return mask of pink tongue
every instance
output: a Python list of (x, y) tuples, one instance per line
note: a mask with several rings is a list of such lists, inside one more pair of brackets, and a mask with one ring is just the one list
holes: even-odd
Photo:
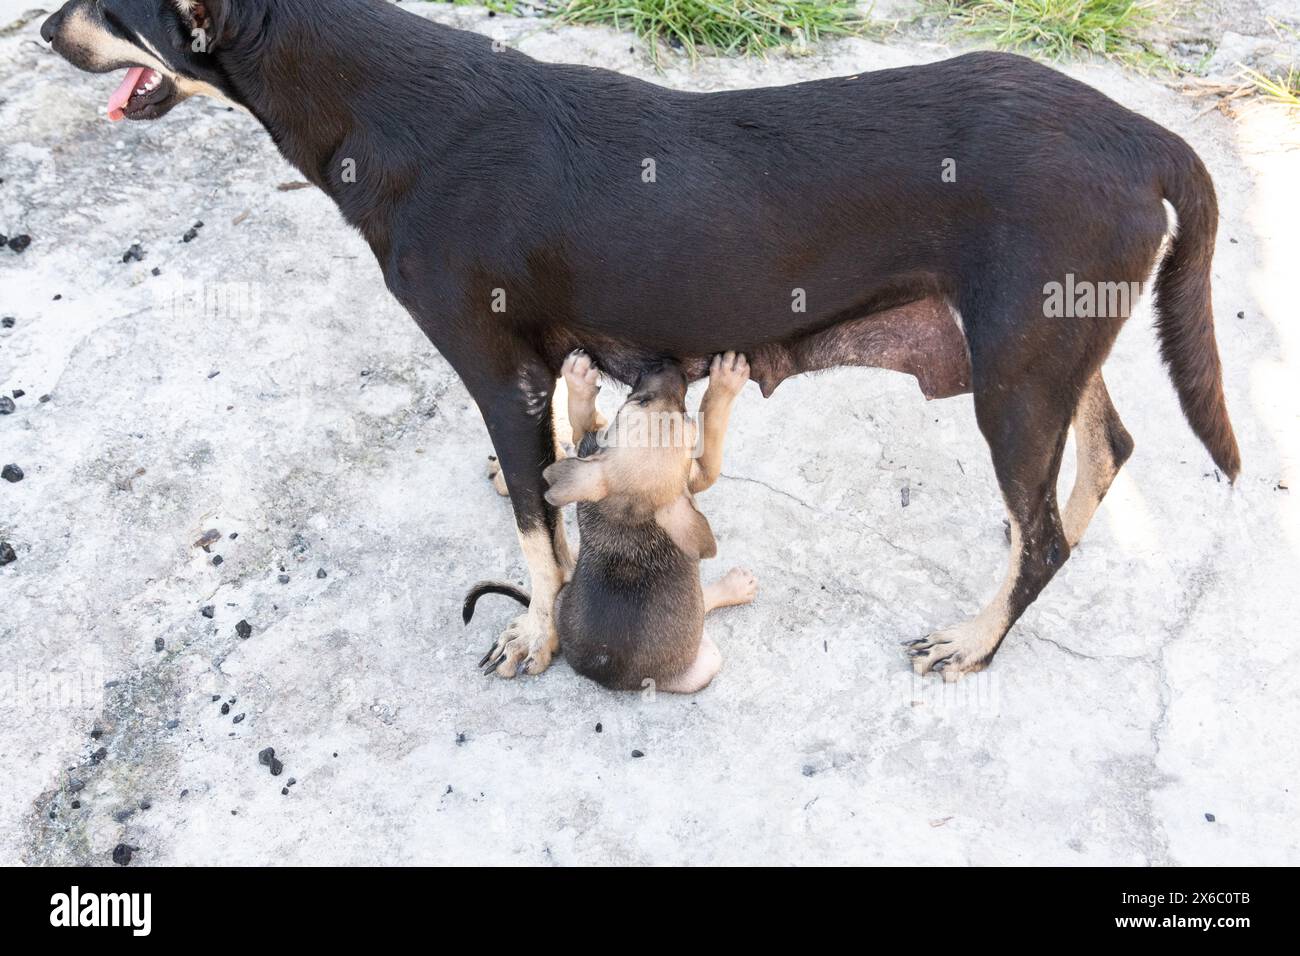
[(136, 86), (146, 71), (145, 67), (133, 67), (128, 70), (126, 77), (118, 88), (110, 97), (108, 103), (108, 117), (113, 121), (118, 121), (124, 118), (123, 107), (127, 104)]

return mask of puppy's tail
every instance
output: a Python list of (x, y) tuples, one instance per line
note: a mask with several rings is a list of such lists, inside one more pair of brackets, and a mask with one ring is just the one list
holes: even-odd
[(1206, 167), (1188, 145), (1178, 138), (1167, 150), (1161, 180), (1165, 198), (1173, 206), (1178, 218), (1170, 250), (1161, 262), (1155, 283), (1156, 298), (1154, 306), (1162, 359), (1167, 365), (1185, 417), (1221, 471), (1233, 481), (1241, 469), (1240, 455), (1224, 399), (1221, 364), (1215, 338), (1211, 299), (1211, 263), (1219, 214), (1213, 184)]
[(465, 624), (469, 624), (473, 616), (478, 599), (485, 594), (494, 593), (511, 597), (525, 607), (529, 607), (531, 599), (529, 595), (519, 588), (502, 582), (484, 581), (476, 584), (467, 592), (463, 604), (462, 616)]

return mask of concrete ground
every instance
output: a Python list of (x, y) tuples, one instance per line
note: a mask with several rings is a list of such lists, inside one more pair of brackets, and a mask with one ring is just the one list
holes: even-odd
[[(1006, 557), (1002, 507), (968, 397), (926, 404), (910, 377), (853, 369), (790, 381), (765, 402), (751, 384), (736, 405), (722, 482), (700, 499), (721, 543), (706, 577), (743, 564), (761, 580), (757, 603), (709, 619), (726, 664), (712, 687), (690, 699), (609, 694), (558, 663), (539, 679), (484, 679), (473, 665), (513, 611), (487, 602), (470, 629), (458, 617), (464, 588), (484, 576), (525, 580), (508, 507), (483, 477), (487, 435), (461, 384), (385, 290), (372, 256), (320, 193), (276, 188), (299, 179), (249, 117), (195, 100), (155, 124), (108, 124), (102, 113), (113, 79), (77, 73), (42, 47), (35, 22), (0, 38), (0, 232), (32, 236), (26, 252), (0, 251), (1, 388), (26, 392), (0, 421), (0, 462), (21, 465), (24, 480), (0, 485), (0, 534), (17, 552), (0, 585), (0, 862), (108, 864), (117, 844), (135, 847), (134, 864), (686, 863), (1297, 864), (1299, 531), (1294, 486), (1300, 450), (1300, 334), (1292, 287), (1300, 255), (1297, 124), (1273, 107), (1246, 104), (1232, 121), (1156, 83), (1101, 64), (1068, 71), (1189, 138), (1215, 174), (1222, 211), (1214, 295), (1228, 397), (1247, 469), (1235, 489), (1220, 480), (1183, 421), (1143, 311), (1126, 326), (1106, 373), (1137, 450), (1071, 561), (1014, 630), (990, 671), (954, 686), (913, 678), (898, 643), (965, 618), (997, 587)], [(914, 39), (830, 43), (811, 57), (671, 65), (662, 82), (707, 90), (812, 78), (942, 58), (949, 48)], [(498, 36), (534, 55), (654, 75), (626, 35), (435, 7), (432, 16)], [(284, 769), (275, 777), (257, 755), (270, 746)], [(208, 551), (194, 545), (209, 528), (221, 532)]]

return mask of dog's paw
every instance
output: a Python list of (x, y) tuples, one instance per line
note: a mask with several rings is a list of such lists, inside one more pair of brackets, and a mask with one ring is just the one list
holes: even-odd
[(965, 675), (984, 670), (991, 661), (998, 644), (975, 622), (968, 622), (938, 632), (928, 637), (904, 642), (915, 673), (919, 675), (930, 673), (940, 674), (946, 682), (955, 682)]
[(735, 397), (749, 380), (750, 368), (747, 359), (744, 354), (737, 352), (728, 352), (714, 357), (710, 365), (709, 380), (709, 389), (717, 391), (728, 397)]
[(559, 647), (559, 641), (553, 620), (530, 612), (519, 616), (510, 624), (479, 663), (485, 674), (495, 673), (502, 678), (512, 678), (519, 674), (534, 676), (546, 671)]
[(497, 493), (503, 497), (508, 497), (509, 493), (499, 461), (495, 455), (488, 455), (487, 476), (491, 481)]
[(600, 389), (599, 380), (599, 371), (590, 357), (581, 350), (575, 350), (566, 358), (562, 368), (562, 374), (571, 397), (594, 399)]

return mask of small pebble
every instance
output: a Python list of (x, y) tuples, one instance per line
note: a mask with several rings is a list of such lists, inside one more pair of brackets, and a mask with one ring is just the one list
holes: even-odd
[(0, 396), (0, 415), (6, 415), (14, 413), (16, 407), (13, 400), (7, 396)]
[(633, 750), (630, 755), (635, 759), (643, 758), (645, 754), (640, 750)]
[(278, 579), (279, 583), (283, 585), (288, 584), (290, 579), (288, 574), (279, 574)]
[(152, 802), (148, 799), (144, 799), (139, 802), (139, 809), (142, 811), (146, 811), (152, 808)]
[(7, 329), (15, 326), (16, 321), (15, 317), (7, 316), (0, 319), (0, 326)]
[(206, 605), (200, 609), (200, 612), (203, 617), (210, 619), (214, 618), (215, 608), (213, 605)]
[(260, 764), (267, 766), (269, 766), (275, 755), (275, 751), (273, 747), (266, 747), (258, 753), (258, 759)]
[(277, 758), (272, 757), (269, 763), (271, 775), (278, 776), (284, 771), (283, 763)]
[(214, 694), (211, 698), (211, 702), (216, 702), (220, 699), (220, 695), (216, 694)]
[(296, 784), (296, 778), (290, 777), (287, 781), (287, 786), (292, 786)]
[(220, 709), (220, 713), (224, 716), (229, 714), (230, 710), (230, 705), (227, 703), (223, 703)]
[(181, 242), (188, 243), (194, 240), (198, 235), (196, 228), (190, 228), (183, 234)]
[(238, 532), (231, 532), (228, 536), (230, 540), (234, 540), (238, 538)]
[(319, 579), (323, 579), (327, 577), (327, 573), (324, 568), (319, 568), (316, 573), (316, 577)]
[(1207, 822), (1215, 822), (1216, 818), (1214, 814), (1206, 812), (1204, 816)]
[(288, 795), (289, 791), (287, 787), (286, 785), (286, 787), (282, 787), (281, 792), (282, 795)]
[(236, 625), (236, 632), (239, 638), (247, 640), (251, 635), (252, 631), (252, 626), (245, 620), (241, 619)]
[(43, 404), (48, 403), (51, 399), (51, 395), (45, 394), (39, 397), (38, 402)]
[(25, 396), (25, 390), (21, 389), (14, 389), (11, 394), (14, 399), (18, 399)]
[(162, 652), (165, 648), (165, 640), (161, 637), (156, 637), (154, 643), (154, 647), (156, 652)]
[(122, 256), (122, 261), (124, 264), (134, 261), (141, 261), (145, 258), (145, 253), (142, 247), (139, 243), (134, 243), (129, 248)]
[(214, 566), (220, 566), (224, 562), (224, 558), (219, 554), (213, 556), (211, 563)]
[(84, 781), (78, 778), (71, 778), (66, 786), (69, 793), (76, 793), (81, 791), (85, 785)]
[(12, 546), (7, 541), (0, 541), (0, 566), (4, 566), (16, 561), (17, 556)]
[(135, 808), (127, 808), (114, 812), (113, 817), (116, 822), (123, 823), (135, 814)]
[(603, 732), (603, 727), (602, 723), (597, 722), (595, 726), (595, 732), (599, 734)]
[(11, 483), (16, 483), (24, 479), (24, 471), (17, 465), (12, 463), (4, 466), (0, 473), (0, 477)]
[(158, 266), (151, 269), (151, 275), (156, 277), (161, 275), (161, 270)]
[(462, 732), (458, 732), (455, 737), (455, 741), (458, 746), (462, 745), (466, 743), (468, 739), (466, 734)]
[(1244, 311), (1238, 311), (1236, 315), (1237, 319), (1242, 319), (1246, 316), (1245, 315)]
[(903, 485), (900, 492), (901, 506), (905, 508), (909, 506), (910, 502), (910, 485)]
[(242, 712), (232, 719), (232, 723), (237, 724), (241, 723), (245, 718), (246, 714)]
[(170, 730), (175, 729), (179, 727), (180, 723), (179, 719), (171, 719), (166, 722), (166, 728)]
[(125, 844), (119, 843), (114, 849), (112, 853), (112, 859), (115, 864), (122, 866), (127, 866), (131, 861), (133, 853), (136, 848)]
[(22, 253), (30, 246), (32, 241), (30, 236), (25, 234), (21, 234), (9, 238), (8, 243), (8, 247), (16, 253)]
[(80, 809), (81, 805), (80, 800), (73, 800), (70, 805), (72, 809)]

